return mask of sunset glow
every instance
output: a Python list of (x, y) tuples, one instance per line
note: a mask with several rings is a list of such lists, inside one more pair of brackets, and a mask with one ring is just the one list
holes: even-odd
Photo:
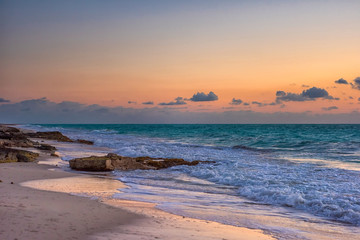
[[(360, 5), (359, 1), (226, 1), (222, 2), (212, 1), (156, 1), (151, 4), (147, 1), (99, 1), (55, 2), (1, 1), (0, 74), (0, 97), (13, 103), (21, 101), (45, 97), (54, 102), (70, 101), (88, 105), (95, 104), (108, 107), (121, 107), (138, 109), (164, 106), (159, 104), (173, 101), (176, 97), (190, 98), (198, 92), (208, 93), (212, 91), (218, 96), (218, 100), (202, 102), (187, 101), (179, 111), (205, 111), (216, 112), (246, 110), (269, 113), (276, 112), (348, 113), (360, 110), (360, 90), (351, 85), (360, 74), (359, 70), (360, 60), (360, 16), (358, 12)], [(309, 101), (290, 101), (272, 105), (276, 100), (276, 91), (282, 91), (298, 94), (312, 87), (321, 88), (340, 100), (316, 99)], [(234, 105), (230, 104), (233, 98), (242, 100), (245, 104)], [(349, 84), (334, 84), (340, 78), (347, 80)], [(154, 102), (147, 105), (143, 102)], [(324, 110), (336, 106), (330, 110)]]

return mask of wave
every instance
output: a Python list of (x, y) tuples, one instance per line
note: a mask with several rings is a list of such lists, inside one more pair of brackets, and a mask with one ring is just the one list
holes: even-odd
[(313, 193), (306, 193), (285, 188), (269, 188), (269, 186), (257, 186), (259, 187), (252, 186), (248, 186), (239, 189), (240, 195), (244, 196), (250, 199), (273, 205), (276, 205), (293, 208), (306, 211), (315, 215), (325, 217), (329, 219), (352, 224), (360, 227), (360, 205), (355, 201), (337, 196), (325, 195)]
[(249, 158), (241, 162), (234, 162), (204, 167), (200, 169), (183, 168), (189, 175), (210, 181), (216, 183), (231, 186), (236, 186), (238, 195), (258, 202), (297, 209), (318, 216), (355, 225), (360, 227), (360, 189), (357, 187), (360, 185), (359, 172), (349, 170), (328, 168), (312, 163), (308, 163), (300, 164), (277, 160)]
[[(201, 129), (199, 131), (193, 126), (139, 126), (128, 126), (110, 125), (71, 127), (62, 125), (50, 126), (46, 125), (46, 130), (56, 129), (71, 137), (92, 140), (98, 146), (109, 147), (116, 153), (127, 156), (176, 157), (183, 158), (187, 160), (207, 160), (216, 161), (216, 164), (204, 164), (194, 168), (184, 167), (176, 167), (169, 170), (171, 172), (178, 171), (194, 178), (205, 180), (211, 183), (237, 189), (236, 194), (259, 203), (296, 209), (318, 216), (359, 226), (360, 222), (360, 184), (359, 171), (347, 169), (347, 165), (340, 162), (358, 164), (359, 141), (356, 133), (350, 140), (347, 132), (358, 131), (358, 127), (348, 126), (346, 132), (337, 131), (336, 136), (332, 133), (334, 126), (329, 128), (313, 126), (296, 127), (292, 126), (286, 127), (282, 126), (278, 129), (272, 126), (271, 132), (268, 127), (241, 126), (241, 132), (234, 132), (235, 126), (221, 126), (230, 129), (226, 135), (224, 131), (218, 133), (210, 126), (195, 126)], [(178, 182), (171, 184), (166, 179), (159, 183), (162, 178), (162, 174), (169, 174), (169, 172), (159, 172), (155, 179), (148, 175), (144, 181), (135, 183), (156, 186), (167, 186), (173, 189), (179, 184), (187, 190), (198, 187), (194, 190), (201, 191), (200, 185), (184, 182)], [(218, 194), (212, 186), (208, 190)], [(321, 159), (315, 162), (311, 159)], [(291, 131), (296, 134), (290, 135)]]
[(237, 150), (235, 149), (239, 149), (249, 151), (259, 152), (266, 153), (274, 152), (274, 150), (272, 149), (267, 149), (252, 147), (244, 145), (236, 145), (230, 148)]

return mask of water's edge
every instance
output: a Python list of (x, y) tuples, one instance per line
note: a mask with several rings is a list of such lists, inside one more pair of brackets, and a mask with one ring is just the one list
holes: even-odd
[[(305, 155), (299, 156), (292, 153), (294, 149), (289, 149), (277, 151), (272, 148), (251, 147), (232, 141), (232, 145), (220, 144), (216, 145), (199, 141), (195, 144), (177, 139), (153, 137), (136, 134), (121, 133), (107, 129), (102, 126), (92, 126), (88, 130), (83, 124), (80, 129), (76, 126), (26, 126), (33, 129), (58, 130), (71, 137), (95, 140), (95, 145), (110, 147), (113, 151), (122, 155), (136, 156), (145, 155), (157, 157), (182, 157), (188, 160), (216, 160), (217, 164), (192, 167), (178, 167), (167, 170), (155, 171), (116, 172), (117, 177), (130, 187), (123, 193), (113, 196), (120, 198), (152, 202), (156, 203), (160, 209), (173, 213), (190, 217), (221, 222), (226, 224), (251, 228), (258, 228), (276, 235), (282, 239), (314, 239), (315, 235), (325, 237), (328, 233), (329, 239), (341, 239), (345, 236), (357, 238), (360, 233), (357, 227), (359, 210), (359, 200), (356, 186), (359, 180), (359, 171), (356, 154), (348, 154), (352, 151), (349, 147), (340, 153), (335, 149), (322, 159), (317, 152), (312, 152), (306, 149), (312, 158)], [(329, 191), (333, 191), (334, 186), (342, 188), (337, 197), (346, 211), (339, 212), (330, 205), (331, 200), (327, 194), (323, 195), (324, 199), (311, 198), (317, 195), (324, 186)], [(73, 157), (89, 154), (81, 150), (77, 152), (60, 149), (63, 160), (68, 160)], [(353, 140), (355, 147), (358, 142), (357, 131), (354, 138), (347, 136), (339, 136), (338, 144), (347, 143)], [(336, 177), (337, 185), (321, 180)], [(303, 182), (308, 178), (308, 174), (316, 172), (316, 178)], [(347, 161), (340, 161), (335, 158), (341, 155)], [(294, 184), (295, 188), (283, 188), (290, 183)], [(302, 148), (308, 143), (304, 143), (297, 148)], [(339, 221), (331, 221), (339, 217)], [(350, 206), (351, 201), (356, 205)], [(320, 205), (327, 202), (327, 206)], [(349, 221), (356, 225), (349, 225)], [(276, 183), (283, 181), (282, 185)]]

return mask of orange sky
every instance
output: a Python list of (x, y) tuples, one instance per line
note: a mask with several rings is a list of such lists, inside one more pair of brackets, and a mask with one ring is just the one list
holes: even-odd
[[(23, 3), (22, 7), (10, 2), (3, 3), (1, 28), (5, 35), (0, 36), (0, 96), (13, 102), (44, 97), (56, 102), (71, 101), (89, 104), (143, 108), (142, 102), (152, 101), (156, 104), (173, 101), (178, 96), (188, 98), (198, 92), (213, 92), (219, 97), (219, 101), (205, 102), (186, 102), (187, 111), (222, 111), (228, 107), (265, 112), (283, 111), (298, 112), (308, 111), (323, 112), (323, 107), (338, 106), (337, 113), (359, 110), (360, 91), (347, 85), (334, 84), (335, 79), (343, 78), (350, 82), (360, 75), (360, 26), (360, 1), (274, 1), (270, 3), (246, 1), (235, 2), (193, 4), (186, 1), (182, 4), (170, 3), (153, 7), (134, 3), (114, 5), (94, 3), (70, 10), (68, 3), (58, 6), (46, 3), (42, 10)], [(302, 85), (326, 89), (331, 96), (340, 98), (340, 100), (321, 100), (301, 102), (287, 102), (284, 107), (276, 106), (232, 106), (228, 104), (233, 97), (250, 103), (254, 101), (266, 103), (274, 102), (276, 90), (300, 94), (305, 89)], [(127, 104), (135, 100), (137, 104)]]

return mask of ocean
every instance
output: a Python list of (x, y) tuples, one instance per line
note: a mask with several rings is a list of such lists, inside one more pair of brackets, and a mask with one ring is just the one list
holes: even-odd
[[(360, 236), (360, 125), (343, 124), (331, 125), (305, 125), (268, 124), (259, 125), (215, 124), (168, 124), (164, 125), (110, 124), (90, 124), (86, 125), (70, 124), (54, 124), (52, 125), (29, 125), (25, 127), (40, 131), (52, 131), (57, 130), (74, 139), (79, 138), (95, 141), (95, 145), (110, 148), (112, 152), (125, 156), (141, 156), (179, 158), (187, 160), (210, 160), (216, 163), (200, 164), (196, 166), (179, 166), (164, 170), (150, 171), (141, 170), (125, 172), (115, 172), (115, 177), (130, 186), (112, 197), (116, 198), (144, 201), (156, 203), (158, 208), (171, 213), (238, 226), (261, 229), (280, 239), (317, 239), (320, 235), (330, 239), (343, 239)], [(79, 157), (81, 153), (59, 149), (62, 159), (66, 161), (74, 157)]]

